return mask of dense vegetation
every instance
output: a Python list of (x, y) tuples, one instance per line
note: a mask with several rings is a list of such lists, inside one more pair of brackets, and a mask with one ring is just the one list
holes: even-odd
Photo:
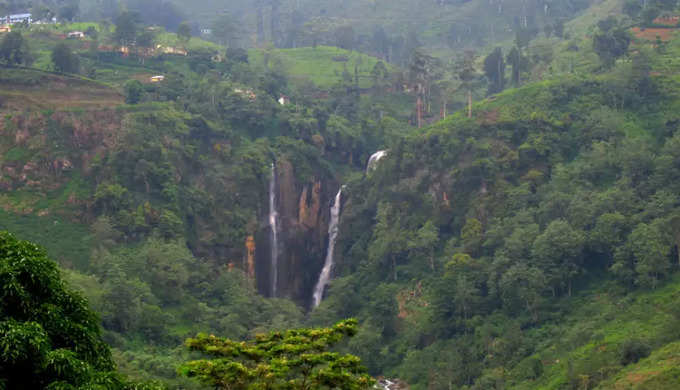
[[(119, 371), (136, 379), (157, 379), (172, 388), (202, 388), (190, 375), (209, 385), (284, 386), (302, 375), (331, 387), (342, 381), (369, 383), (353, 354), (360, 357), (371, 375), (402, 378), (414, 389), (593, 389), (597, 388), (674, 389), (678, 384), (677, 355), (680, 350), (678, 291), (680, 204), (678, 193), (680, 99), (676, 1), (457, 1), (308, 3), (283, 1), (233, 2), (217, 17), (207, 2), (182, 11), (183, 3), (155, 14), (162, 1), (84, 2), (33, 2), (32, 7), (71, 23), (18, 26), (0, 37), (0, 227), (42, 244), (59, 263), (66, 281), (83, 292), (101, 319), (101, 339), (95, 319), (79, 300), (102, 363), (69, 345), (41, 343), (40, 358), (21, 370), (40, 373), (37, 386), (64, 380), (75, 386), (89, 386), (106, 377), (121, 383), (102, 340), (109, 344)], [(326, 252), (329, 208), (340, 185), (345, 183), (333, 280), (321, 306), (310, 311), (311, 293)], [(268, 198), (272, 173), (281, 222), (281, 293), (270, 298)], [(58, 280), (56, 270), (34, 246), (6, 239), (8, 243), (30, 249), (54, 294), (72, 296)], [(49, 376), (48, 357), (55, 353), (89, 367), (69, 377)], [(331, 329), (282, 331), (303, 326), (327, 326), (352, 317), (350, 340), (325, 350), (337, 341)], [(47, 323), (3, 311), (0, 323), (38, 322), (51, 339)], [(379, 148), (388, 155), (366, 174), (365, 160)], [(190, 348), (218, 357), (178, 366), (200, 357), (180, 345), (187, 337)], [(9, 11), (26, 8), (19, 2), (0, 2)], [(87, 32), (83, 39), (64, 39), (75, 29)], [(0, 369), (9, 389), (18, 380)], [(198, 40), (199, 28), (212, 28), (212, 34)], [(333, 339), (307, 343), (319, 335)]]
[(56, 264), (47, 258), (44, 250), (31, 243), (18, 240), (6, 232), (0, 232), (0, 333), (0, 387), (4, 389), (33, 389), (37, 388), (54, 389), (88, 389), (95, 388), (118, 389), (152, 389), (152, 385), (139, 385), (128, 383), (115, 372), (114, 365), (109, 347), (102, 341), (97, 316), (90, 310), (82, 297), (65, 286), (60, 277)]

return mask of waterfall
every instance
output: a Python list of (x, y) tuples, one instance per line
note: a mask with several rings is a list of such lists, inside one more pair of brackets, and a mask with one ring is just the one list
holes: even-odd
[(385, 150), (380, 150), (382, 151), (378, 151), (372, 155), (370, 157), (368, 161), (366, 169), (366, 173), (368, 173), (371, 171), (376, 169), (376, 165), (378, 161), (387, 156), (388, 152)]
[(278, 239), (278, 213), (276, 209), (276, 173), (275, 164), (272, 162), (271, 169), (271, 176), (269, 186), (269, 224), (271, 231), (270, 236), (271, 258), (271, 270), (270, 274), (271, 292), (271, 297), (276, 297), (277, 293), (278, 275), (278, 256), (279, 252)]
[(335, 246), (339, 230), (339, 221), (341, 206), (342, 187), (340, 189), (335, 198), (334, 203), (331, 208), (331, 216), (329, 224), (328, 236), (328, 247), (324, 265), (313, 293), (313, 307), (318, 307), (322, 300), (325, 288), (328, 283), (333, 265), (334, 248)]

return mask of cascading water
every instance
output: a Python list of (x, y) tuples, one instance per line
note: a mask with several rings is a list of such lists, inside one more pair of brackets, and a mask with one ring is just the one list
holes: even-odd
[(382, 151), (378, 151), (372, 155), (370, 157), (368, 161), (366, 169), (366, 173), (368, 173), (376, 169), (376, 165), (378, 161), (387, 156), (388, 152), (385, 150), (380, 150)]
[(313, 307), (318, 307), (322, 300), (324, 291), (329, 281), (333, 265), (334, 249), (336, 243), (339, 230), (339, 220), (341, 208), (342, 187), (336, 195), (334, 203), (331, 208), (331, 216), (328, 231), (329, 235), (327, 252), (325, 262), (317, 283), (314, 290), (313, 297)]
[(275, 164), (272, 162), (271, 169), (271, 176), (269, 186), (269, 224), (271, 231), (270, 236), (271, 258), (271, 270), (270, 274), (271, 292), (272, 297), (277, 297), (278, 273), (278, 256), (279, 252), (278, 239), (278, 213), (276, 207), (276, 173)]

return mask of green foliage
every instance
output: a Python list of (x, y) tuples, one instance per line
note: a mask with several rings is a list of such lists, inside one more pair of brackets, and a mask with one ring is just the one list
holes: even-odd
[(128, 104), (137, 104), (141, 101), (144, 94), (144, 86), (137, 80), (130, 80), (125, 83), (124, 87), (125, 95), (125, 102)]
[(125, 383), (113, 372), (114, 366), (108, 346), (101, 339), (97, 316), (87, 307), (86, 301), (79, 295), (69, 290), (62, 281), (55, 263), (49, 260), (43, 250), (31, 243), (18, 240), (6, 232), (0, 232), (0, 331), (0, 383), (7, 388), (91, 388), (96, 385), (108, 388), (123, 388)]
[(622, 26), (618, 25), (618, 22), (612, 16), (608, 19), (601, 21), (599, 25), (600, 31), (593, 35), (593, 48), (601, 60), (604, 68), (611, 68), (617, 59), (627, 54), (631, 39), (629, 32)]
[(357, 333), (358, 327), (356, 320), (345, 320), (330, 328), (320, 329), (296, 329), (256, 336), (255, 340), (244, 342), (237, 342), (203, 334), (199, 334), (196, 338), (187, 340), (186, 344), (190, 349), (203, 352), (217, 358), (210, 360), (200, 360), (187, 363), (179, 369), (184, 376), (197, 377), (201, 382), (216, 388), (231, 389), (258, 389), (262, 388), (279, 389), (369, 389), (373, 384), (373, 380), (367, 375), (359, 359), (355, 356), (328, 351), (345, 337), (351, 337)]
[(80, 65), (78, 56), (74, 54), (68, 45), (64, 44), (58, 44), (52, 51), (51, 58), (54, 65), (55, 70), (59, 72), (68, 73), (78, 73)]
[(29, 48), (27, 40), (23, 36), (21, 32), (17, 31), (12, 31), (12, 32), (5, 34), (0, 44), (0, 62), (1, 62), (7, 65), (23, 65), (27, 66), (31, 65), (34, 59), (32, 54)]
[(650, 355), (651, 351), (651, 347), (647, 344), (642, 341), (633, 339), (631, 340), (627, 340), (621, 347), (621, 364), (625, 366), (632, 363), (637, 363), (640, 359), (645, 358)]

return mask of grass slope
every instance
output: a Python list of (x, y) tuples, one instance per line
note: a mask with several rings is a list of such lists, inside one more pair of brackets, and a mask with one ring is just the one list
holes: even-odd
[[(540, 360), (544, 366), (543, 373), (536, 379), (521, 379), (509, 388), (518, 390), (541, 389), (549, 390), (571, 388), (580, 389), (677, 389), (680, 385), (680, 342), (676, 341), (680, 333), (678, 326), (680, 319), (680, 277), (676, 277), (663, 287), (653, 291), (638, 292), (628, 295), (621, 295), (613, 284), (586, 292), (575, 298), (562, 321), (532, 330), (528, 336), (540, 340), (539, 352), (519, 364), (510, 374), (516, 378), (524, 376), (530, 361)], [(625, 342), (629, 340), (634, 340), (652, 349), (651, 355), (635, 363), (625, 364), (622, 360)], [(600, 377), (608, 377), (605, 381), (600, 382)]]
[(354, 51), (349, 51), (331, 46), (318, 46), (289, 49), (281, 49), (267, 50), (253, 49), (249, 51), (250, 61), (260, 66), (264, 66), (264, 57), (268, 54), (270, 64), (275, 64), (279, 61), (285, 72), (291, 76), (293, 82), (301, 83), (306, 80), (310, 80), (320, 88), (328, 88), (335, 84), (342, 79), (342, 75), (345, 70), (354, 77), (355, 66), (359, 75), (361, 87), (369, 87), (372, 83), (370, 73), (379, 59), (371, 56)]
[(117, 91), (101, 83), (80, 77), (57, 74), (30, 69), (2, 68), (0, 75), (0, 108), (21, 111), (29, 107), (33, 109), (40, 109), (109, 108), (123, 103), (123, 96)]

